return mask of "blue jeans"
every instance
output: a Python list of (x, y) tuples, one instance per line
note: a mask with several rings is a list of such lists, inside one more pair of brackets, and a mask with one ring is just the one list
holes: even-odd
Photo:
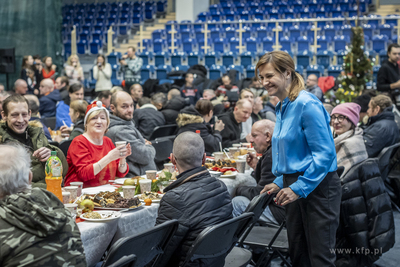
[[(243, 196), (237, 196), (232, 199), (233, 212), (233, 216), (236, 217), (241, 215), (245, 210), (248, 205), (249, 205), (250, 201), (249, 199)], [(271, 212), (271, 211), (268, 205), (265, 210), (263, 212), (259, 220), (263, 222), (268, 223), (279, 225), (278, 223)]]

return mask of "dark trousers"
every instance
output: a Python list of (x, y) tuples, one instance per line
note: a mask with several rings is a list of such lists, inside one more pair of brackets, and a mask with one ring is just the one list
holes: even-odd
[[(327, 174), (318, 186), (305, 198), (300, 198), (294, 202), (286, 205), (286, 222), (289, 245), (289, 252), (293, 267), (303, 266), (306, 267), (320, 267), (335, 266), (335, 262), (336, 256), (333, 250), (335, 249), (336, 233), (339, 223), (341, 195), (341, 185), (340, 180), (336, 172), (332, 172)], [(298, 180), (299, 173), (295, 174), (285, 175), (283, 179), (284, 187), (287, 187)]]

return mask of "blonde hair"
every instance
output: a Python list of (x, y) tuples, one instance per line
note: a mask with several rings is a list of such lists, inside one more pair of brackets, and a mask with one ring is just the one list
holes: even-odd
[(72, 55), (68, 58), (67, 63), (69, 66), (72, 66), (72, 62), (71, 64), (72, 59), (77, 59), (77, 67), (78, 67), (82, 66), (80, 64), (79, 57), (76, 55)]
[(295, 66), (293, 60), (288, 53), (281, 51), (273, 51), (265, 54), (261, 57), (256, 66), (255, 71), (255, 76), (258, 77), (258, 71), (260, 67), (266, 64), (271, 64), (276, 71), (282, 75), (287, 71), (291, 72), (291, 77), (292, 81), (290, 87), (289, 93), (289, 97), (290, 101), (294, 101), (297, 97), (299, 95), (300, 91), (304, 89), (305, 85), (303, 77), (295, 71)]
[(391, 98), (385, 95), (381, 94), (381, 95), (376, 96), (372, 98), (371, 98), (370, 102), (372, 107), (375, 108), (378, 106), (380, 107), (380, 109), (379, 113), (383, 112), (384, 110), (385, 109), (393, 105)]
[(104, 134), (108, 131), (108, 127), (110, 123), (110, 119), (108, 115), (107, 116), (107, 112), (103, 109), (99, 109), (101, 110), (92, 111), (94, 112), (90, 113), (86, 120), (85, 127), (85, 132), (87, 132), (87, 123), (94, 117), (98, 115), (102, 112), (106, 115), (107, 121), (107, 128)]
[(84, 119), (88, 104), (85, 100), (75, 100), (70, 103), (70, 107), (74, 112), (79, 114), (78, 120), (79, 119)]

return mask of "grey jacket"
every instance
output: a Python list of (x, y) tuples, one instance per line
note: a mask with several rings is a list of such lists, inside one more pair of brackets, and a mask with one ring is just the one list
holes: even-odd
[(136, 128), (133, 121), (127, 121), (120, 118), (114, 115), (110, 115), (110, 124), (108, 132), (106, 134), (114, 143), (118, 141), (126, 141), (130, 143), (132, 150), (132, 154), (126, 158), (127, 162), (129, 166), (129, 175), (136, 176), (145, 174), (145, 170), (157, 170), (154, 159), (156, 153), (154, 147), (150, 145), (145, 145), (145, 140), (140, 133)]

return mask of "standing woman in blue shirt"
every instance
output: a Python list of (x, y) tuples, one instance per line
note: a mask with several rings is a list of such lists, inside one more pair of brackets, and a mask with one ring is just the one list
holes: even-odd
[(261, 193), (268, 192), (268, 194), (277, 193), (275, 201), (279, 205), (285, 206), (290, 258), (293, 266), (307, 266), (320, 267), (335, 266), (335, 254), (330, 251), (335, 248), (336, 231), (339, 223), (341, 192), (340, 179), (336, 173), (337, 163), (334, 142), (329, 126), (330, 118), (319, 99), (304, 90), (304, 81), (301, 75), (295, 72), (295, 64), (287, 52), (275, 51), (264, 54), (257, 64), (256, 69), (260, 82), (267, 91), (269, 95), (278, 97), (280, 101), (276, 107), (276, 123), (272, 140), (273, 165), (272, 170), (276, 178), (273, 183), (266, 185)]

